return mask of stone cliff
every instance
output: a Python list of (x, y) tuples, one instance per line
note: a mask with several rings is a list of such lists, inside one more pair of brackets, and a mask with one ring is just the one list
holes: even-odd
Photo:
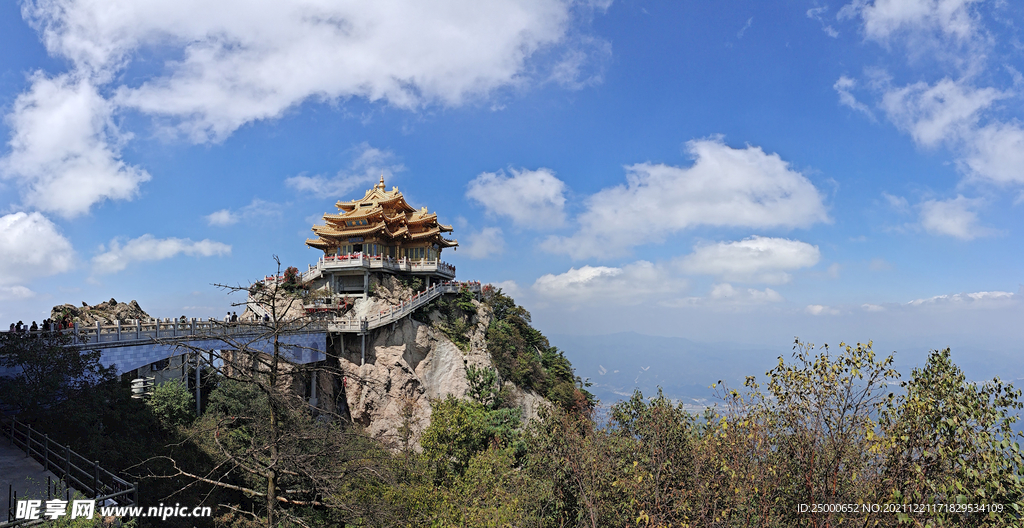
[[(348, 335), (344, 343), (339, 366), (344, 376), (344, 394), (352, 420), (362, 425), (369, 434), (398, 449), (405, 445), (419, 450), (419, 437), (430, 422), (430, 401), (448, 396), (465, 397), (469, 388), (466, 373), (468, 365), (494, 368), (493, 361), (486, 348), (485, 336), (491, 316), (489, 306), (474, 300), (475, 314), (469, 317), (468, 347), (461, 348), (436, 327), (442, 315), (436, 310), (426, 313), (427, 323), (409, 317), (367, 335), (365, 364), (361, 364), (361, 337)], [(517, 388), (507, 381), (514, 403), (520, 407), (524, 423), (536, 417), (540, 408), (549, 404), (542, 396)], [(358, 301), (354, 308), (356, 312), (372, 313), (388, 305), (395, 296), (389, 291), (380, 296)]]

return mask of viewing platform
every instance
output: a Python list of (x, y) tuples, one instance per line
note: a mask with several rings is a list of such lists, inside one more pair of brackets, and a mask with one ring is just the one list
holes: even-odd
[(307, 283), (321, 278), (325, 272), (348, 270), (363, 270), (372, 271), (376, 270), (402, 273), (435, 275), (450, 280), (454, 279), (456, 270), (454, 266), (439, 260), (399, 258), (394, 258), (387, 256), (372, 256), (359, 253), (343, 255), (321, 257), (315, 265), (310, 265), (307, 272), (302, 273), (301, 282)]

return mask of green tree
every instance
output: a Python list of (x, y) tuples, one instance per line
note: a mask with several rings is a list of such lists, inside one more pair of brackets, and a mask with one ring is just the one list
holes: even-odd
[(187, 385), (173, 378), (155, 387), (153, 393), (148, 402), (155, 416), (164, 424), (173, 427), (189, 425), (195, 418), (195, 398), (189, 391)]
[(12, 407), (17, 412), (38, 413), (43, 409), (72, 399), (87, 389), (116, 379), (116, 366), (104, 367), (100, 362), (101, 350), (84, 350), (73, 345), (75, 336), (68, 332), (43, 332), (35, 334), (10, 332), (2, 332), (0, 336), (0, 366), (13, 369), (17, 372), (11, 377), (0, 377), (0, 401)]
[[(967, 381), (963, 373), (952, 361), (949, 348), (930, 353), (924, 368), (914, 369), (910, 379), (902, 384), (905, 393), (897, 397), (881, 414), (880, 424), (886, 435), (885, 485), (889, 490), (889, 499), (898, 502), (937, 504), (1000, 504), (1006, 511), (998, 512), (967, 513), (939, 511), (929, 515), (934, 525), (1006, 526), (1012, 518), (1018, 524), (1024, 513), (1024, 462), (1018, 441), (1022, 436), (1011, 428), (1021, 407), (1021, 391), (997, 378), (982, 384)], [(900, 520), (916, 522), (915, 516), (903, 514)]]
[(551, 493), (538, 496), (538, 501), (544, 501), (534, 506), (544, 511), (545, 526), (575, 526), (595, 528), (601, 526), (635, 526), (624, 490), (615, 484), (615, 476), (620, 473), (624, 450), (619, 439), (605, 430), (596, 427), (590, 417), (552, 407), (542, 412), (541, 420), (532, 422), (527, 429), (528, 455), (524, 457), (524, 469), (535, 480), (549, 483)]
[(500, 390), (499, 379), (495, 370), (487, 367), (478, 367), (474, 365), (467, 365), (466, 370), (467, 381), (469, 384), (468, 396), (474, 401), (483, 405), (488, 409), (495, 409), (500, 402), (499, 398)]
[(681, 513), (692, 505), (688, 491), (692, 489), (696, 429), (695, 418), (683, 409), (682, 404), (674, 404), (659, 390), (657, 397), (646, 400), (638, 389), (630, 399), (611, 406), (612, 433), (623, 440), (622, 471), (617, 483), (629, 496), (628, 502), (637, 517), (645, 517), (653, 526), (668, 526), (685, 518)]
[(435, 480), (440, 483), (450, 483), (454, 477), (462, 475), (473, 456), (485, 450), (492, 444), (515, 447), (521, 420), (519, 409), (501, 409), (489, 410), (484, 404), (474, 401), (459, 399), (449, 395), (446, 399), (431, 402), (431, 421), (420, 440), (423, 452), (435, 474)]

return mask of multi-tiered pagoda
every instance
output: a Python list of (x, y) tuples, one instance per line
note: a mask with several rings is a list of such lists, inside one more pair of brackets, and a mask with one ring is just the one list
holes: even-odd
[(429, 213), (426, 207), (415, 209), (408, 204), (396, 186), (387, 191), (382, 176), (379, 184), (368, 190), (363, 198), (347, 202), (341, 201), (336, 202), (337, 214), (323, 214), (324, 224), (311, 227), (317, 238), (307, 239), (306, 245), (324, 251), (324, 257), (303, 276), (304, 282), (312, 282), (315, 288), (327, 288), (338, 294), (367, 292), (370, 271), (421, 276), (425, 281), (454, 279), (456, 269), (440, 260), (442, 249), (459, 246), (457, 240), (445, 238), (442, 234), (453, 231), (452, 227), (438, 222), (436, 213)]
[(315, 225), (311, 228), (319, 238), (306, 240), (307, 245), (324, 251), (325, 256), (336, 256), (360, 253), (370, 256), (387, 256), (394, 259), (439, 260), (442, 248), (458, 246), (458, 241), (444, 238), (441, 234), (453, 231), (452, 227), (438, 223), (436, 213), (428, 213), (426, 206), (418, 210), (408, 204), (396, 186), (387, 192), (382, 176), (379, 184), (368, 190), (363, 198), (347, 202), (337, 201), (338, 214), (324, 214), (325, 225)]

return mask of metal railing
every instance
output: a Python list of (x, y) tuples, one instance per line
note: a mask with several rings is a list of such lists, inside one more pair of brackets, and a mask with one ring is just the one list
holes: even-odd
[[(52, 471), (64, 484), (66, 489), (73, 488), (87, 497), (93, 498), (99, 505), (109, 500), (124, 506), (133, 506), (138, 504), (138, 483), (125, 480), (101, 467), (98, 461), (91, 461), (69, 447), (50, 440), (49, 435), (34, 431), (31, 425), (23, 423), (12, 417), (0, 421), (0, 429), (11, 444), (20, 448), (30, 457), (40, 463), (46, 471)], [(14, 520), (17, 494), (9, 489), (10, 502), (6, 522), (0, 522), (0, 528), (40, 524), (43, 520)]]

